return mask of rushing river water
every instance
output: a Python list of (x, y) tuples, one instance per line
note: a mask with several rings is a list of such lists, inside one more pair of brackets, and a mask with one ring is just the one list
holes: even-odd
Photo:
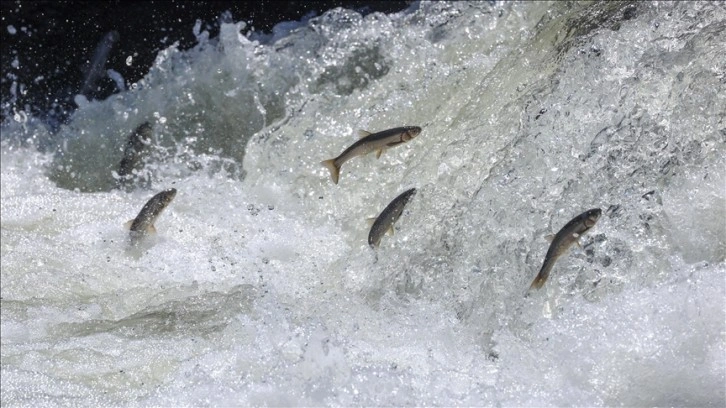
[[(726, 356), (726, 8), (722, 2), (548, 3), (416, 3), (402, 13), (366, 15), (341, 9), (278, 30), (274, 36), (242, 36), (243, 23), (223, 24), (219, 39), (198, 31), (199, 44), (191, 50), (165, 49), (144, 79), (106, 101), (77, 100), (79, 106), (68, 124), (52, 135), (37, 119), (18, 111), (2, 128), (1, 197), (2, 406), (206, 406), (261, 405), (406, 406), (410, 405), (583, 406), (613, 405), (725, 406)], [(355, 158), (344, 164), (336, 186), (320, 161), (334, 157), (355, 141), (358, 129), (377, 131), (404, 125), (422, 126), (421, 135), (382, 154)], [(524, 297), (548, 250), (547, 236), (590, 207), (603, 209), (598, 223), (557, 263), (543, 288)], [(156, 222), (157, 234), (130, 248), (124, 226), (155, 193), (172, 187), (179, 193)], [(366, 219), (377, 215), (393, 198), (413, 186), (419, 190), (377, 250), (368, 247)], [(116, 176), (128, 135), (147, 120), (154, 129), (131, 186), (118, 190)]]

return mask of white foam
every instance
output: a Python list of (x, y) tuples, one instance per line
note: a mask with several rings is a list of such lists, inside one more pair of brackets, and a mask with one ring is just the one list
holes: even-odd
[[(600, 29), (564, 45), (559, 34), (591, 27), (586, 16), (608, 17), (610, 5), (515, 4), (423, 2), (400, 14), (364, 16), (341, 8), (312, 19), (266, 45), (240, 34), (242, 23), (222, 23), (220, 39), (208, 39), (197, 24), (198, 46), (186, 52), (172, 46), (160, 53), (148, 76), (130, 89), (104, 101), (82, 101), (69, 124), (52, 136), (32, 117), (3, 125), (0, 259), (2, 263), (2, 368), (0, 397), (6, 405), (218, 405), (464, 405), (541, 406), (650, 405), (723, 406), (726, 350), (725, 172), (721, 81), (714, 69), (722, 59), (724, 11), (712, 3), (637, 3), (636, 19), (619, 20), (616, 13)], [(422, 125), (422, 135), (382, 155), (356, 158), (344, 164), (337, 186), (319, 161), (335, 156), (356, 140), (356, 129), (374, 131), (402, 125)], [(560, 257), (543, 289), (523, 297), (547, 252), (546, 234), (555, 232), (575, 215), (597, 206), (604, 214), (579, 247)], [(154, 133), (136, 189), (114, 190), (114, 177), (129, 133), (149, 119)], [(157, 233), (133, 250), (123, 226), (154, 193), (173, 186), (179, 193), (156, 222)], [(368, 247), (366, 220), (410, 186), (419, 190), (377, 252)], [(40, 153), (58, 139), (58, 152)]]

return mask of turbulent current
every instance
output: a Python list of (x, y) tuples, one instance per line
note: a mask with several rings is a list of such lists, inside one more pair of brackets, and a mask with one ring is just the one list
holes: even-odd
[[(102, 102), (77, 98), (78, 107), (67, 124), (54, 133), (18, 108), (2, 126), (1, 187), (1, 398), (3, 406), (482, 406), (725, 406), (726, 398), (726, 8), (722, 2), (544, 3), (422, 2), (391, 16), (338, 9), (298, 23), (281, 25), (271, 36), (247, 32), (244, 22), (223, 24), (218, 39), (194, 27), (199, 42), (192, 50), (164, 49), (144, 79)], [(357, 130), (378, 131), (405, 125), (423, 127), (419, 136), (382, 154), (354, 158), (344, 164), (336, 186), (321, 161), (335, 157), (357, 140)], [(545, 285), (525, 296), (548, 251), (546, 236), (591, 207), (603, 210), (599, 221), (555, 265)], [(157, 233), (131, 247), (125, 225), (155, 193), (174, 187), (178, 193), (155, 223)], [(367, 218), (377, 216), (392, 199), (412, 187), (418, 190), (378, 249), (369, 247)], [(153, 128), (130, 184), (116, 189), (127, 137), (145, 121)]]

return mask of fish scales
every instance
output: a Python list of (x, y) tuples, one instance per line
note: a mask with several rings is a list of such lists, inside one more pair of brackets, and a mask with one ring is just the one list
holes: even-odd
[(417, 126), (404, 126), (386, 130), (371, 134), (362, 130), (363, 137), (344, 150), (340, 155), (335, 158), (320, 162), (330, 171), (331, 177), (335, 184), (338, 184), (340, 169), (345, 162), (355, 157), (365, 155), (373, 151), (377, 151), (377, 158), (387, 149), (404, 143), (418, 136), (422, 129)]
[(571, 220), (561, 229), (557, 233), (554, 237), (549, 247), (542, 266), (538, 274), (530, 286), (530, 290), (541, 288), (546, 281), (557, 259), (567, 251), (573, 243), (578, 243), (579, 237), (584, 233), (591, 229), (596, 223), (601, 215), (601, 209), (595, 208), (587, 211), (579, 215)]
[(369, 233), (368, 242), (371, 247), (378, 247), (382, 237), (388, 230), (393, 228), (393, 225), (401, 215), (406, 205), (417, 192), (416, 188), (411, 188), (398, 196), (387, 205), (374, 222)]
[(159, 216), (174, 198), (178, 191), (173, 188), (162, 191), (150, 198), (142, 208), (137, 217), (129, 222), (130, 236), (133, 244), (150, 232), (155, 232), (154, 223)]

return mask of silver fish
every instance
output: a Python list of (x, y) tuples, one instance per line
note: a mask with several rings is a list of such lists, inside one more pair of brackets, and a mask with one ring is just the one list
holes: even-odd
[(546, 281), (557, 259), (567, 251), (572, 244), (576, 243), (579, 245), (579, 237), (584, 233), (591, 229), (596, 223), (601, 215), (601, 209), (595, 208), (587, 211), (574, 218), (565, 225), (553, 238), (546, 255), (542, 266), (538, 274), (530, 286), (530, 290), (541, 288)]
[(141, 154), (153, 135), (153, 131), (149, 122), (144, 122), (129, 136), (124, 150), (123, 157), (119, 164), (118, 177), (118, 183), (120, 187), (129, 183), (131, 179), (130, 175), (135, 168), (137, 168), (142, 156)]
[(409, 200), (415, 195), (417, 191), (415, 188), (411, 188), (398, 196), (390, 203), (386, 206), (379, 216), (375, 220), (371, 228), (368, 238), (368, 242), (371, 247), (378, 247), (382, 236), (388, 231), (393, 229), (393, 225), (400, 216)]
[(135, 219), (131, 220), (126, 224), (130, 231), (131, 244), (136, 244), (138, 241), (149, 233), (156, 233), (153, 223), (174, 198), (177, 192), (174, 188), (163, 191), (153, 196), (143, 207)]
[(343, 151), (338, 157), (321, 162), (324, 166), (328, 168), (335, 184), (338, 184), (340, 168), (345, 162), (357, 156), (365, 155), (373, 151), (377, 151), (377, 159), (387, 149), (409, 141), (419, 135), (422, 129), (417, 126), (405, 126), (386, 130), (372, 134), (365, 131), (359, 131), (362, 138)]

